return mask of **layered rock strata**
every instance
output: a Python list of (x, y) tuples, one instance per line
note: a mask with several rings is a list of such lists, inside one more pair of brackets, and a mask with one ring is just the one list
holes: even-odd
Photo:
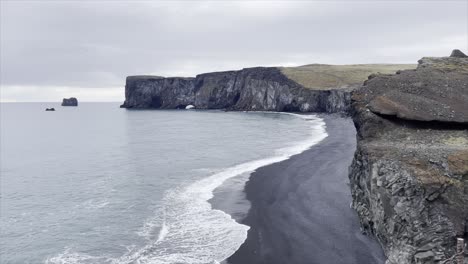
[(348, 110), (350, 105), (350, 92), (353, 88), (317, 90), (308, 89), (288, 78), (277, 67), (258, 67), (245, 69), (238, 71), (232, 71), (208, 73), (198, 75), (194, 78), (181, 78), (177, 77), (167, 78), (152, 76), (131, 76), (127, 77), (125, 89), (125, 101), (122, 107), (127, 108), (142, 108), (181, 109), (191, 104), (198, 109), (216, 109), (239, 110), (268, 111), (309, 112), (343, 112)]
[(423, 263), (453, 263), (446, 261), (455, 255), (457, 238), (468, 240), (468, 59), (457, 51), (449, 57), (421, 59), (416, 70), (405, 70), (393, 75), (374, 75), (360, 88), (353, 92), (352, 98), (351, 115), (357, 130), (357, 148), (349, 175), (353, 200), (352, 205), (359, 215), (363, 230), (376, 236), (383, 248), (390, 264)]

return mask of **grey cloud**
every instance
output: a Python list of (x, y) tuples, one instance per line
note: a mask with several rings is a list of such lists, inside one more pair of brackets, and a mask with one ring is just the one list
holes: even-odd
[[(467, 1), (318, 1), (234, 2), (196, 1), (132, 2), (116, 1), (80, 2), (76, 1), (22, 2), (1, 2), (1, 45), (1, 87), (36, 86), (107, 88), (123, 86), (125, 76), (133, 74), (188, 75), (210, 71), (224, 70), (261, 65), (296, 65), (319, 62), (325, 63), (414, 62), (422, 56), (446, 56), (452, 48), (467, 49)], [(10, 90), (8, 95), (15, 96)]]

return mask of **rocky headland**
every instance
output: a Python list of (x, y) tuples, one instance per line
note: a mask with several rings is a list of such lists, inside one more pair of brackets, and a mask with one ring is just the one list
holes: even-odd
[(357, 149), (351, 166), (349, 175), (353, 200), (352, 206), (358, 212), (363, 230), (376, 236), (383, 248), (390, 264), (423, 263), (455, 263), (450, 261), (455, 259), (457, 238), (468, 239), (468, 58), (459, 51), (454, 51), (450, 57), (435, 58), (429, 57), (420, 59), (417, 69), (400, 71), (392, 75), (372, 75), (362, 87), (353, 92), (352, 99), (351, 115), (357, 130)]
[[(459, 50), (454, 50), (449, 57), (428, 57), (420, 59), (416, 68), (411, 65), (327, 65), (315, 64), (289, 68), (279, 67), (260, 67), (231, 71), (200, 74), (193, 78), (148, 76), (130, 76), (126, 79), (124, 108), (184, 109), (189, 105), (199, 109), (224, 109), (228, 110), (345, 113), (351, 116), (357, 131), (357, 147), (349, 172), (349, 176), (352, 198), (352, 206), (357, 212), (362, 230), (369, 235), (374, 235), (381, 244), (389, 264), (448, 263), (456, 258), (457, 237), (468, 241), (468, 57)], [(243, 248), (255, 253), (252, 259), (257, 259), (258, 248), (266, 245), (253, 243)], [(289, 245), (295, 238), (284, 236), (278, 244)], [(259, 230), (268, 226), (259, 226)], [(245, 251), (245, 256), (251, 254)], [(260, 259), (256, 263), (262, 263)]]
[(216, 72), (201, 74), (193, 78), (174, 77), (168, 78), (156, 76), (131, 76), (127, 77), (125, 89), (125, 102), (121, 107), (130, 108), (184, 109), (187, 105), (192, 105), (198, 109), (215, 109), (261, 111), (314, 112), (345, 112), (349, 110), (351, 96), (350, 92), (361, 84), (369, 74), (378, 72), (391, 73), (402, 68), (412, 68), (414, 65), (328, 65), (314, 64), (297, 67), (264, 67), (248, 68), (237, 71)]

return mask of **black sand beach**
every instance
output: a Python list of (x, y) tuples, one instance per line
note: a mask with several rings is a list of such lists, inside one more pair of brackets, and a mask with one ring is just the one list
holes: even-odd
[(355, 131), (351, 120), (335, 116), (322, 116), (326, 122), (328, 137), (310, 149), (285, 161), (260, 168), (251, 175), (245, 189), (251, 208), (247, 216), (242, 222), (250, 227), (246, 241), (235, 254), (227, 260), (232, 264), (251, 264), (255, 263), (276, 264), (312, 263), (329, 264), (365, 264), (384, 263), (384, 255), (378, 243), (371, 238), (361, 234), (357, 216), (350, 206), (351, 198), (348, 183), (348, 168), (352, 160), (356, 144)]

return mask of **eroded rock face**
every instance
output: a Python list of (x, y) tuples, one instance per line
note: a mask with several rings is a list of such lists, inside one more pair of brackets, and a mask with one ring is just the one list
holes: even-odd
[(286, 77), (277, 67), (258, 67), (234, 71), (208, 73), (199, 75), (194, 78), (168, 78), (145, 76), (131, 76), (127, 78), (126, 87), (126, 99), (122, 107), (131, 108), (160, 108), (171, 109), (184, 107), (188, 105), (193, 105), (198, 109), (217, 109), (271, 111), (324, 112), (343, 112), (348, 110), (350, 105), (350, 89), (324, 90), (325, 91), (307, 89)]
[(154, 76), (128, 76), (126, 82), (125, 95), (126, 99), (124, 104), (120, 107), (135, 108), (185, 108), (186, 105), (193, 104), (194, 98), (194, 78), (166, 78)]
[(60, 105), (65, 106), (78, 106), (78, 102), (77, 98), (72, 97), (70, 98), (63, 98), (62, 104)]
[(372, 78), (367, 81), (365, 86), (360, 89), (359, 96), (362, 96), (361, 100), (368, 103), (368, 109), (377, 114), (397, 116), (402, 119), (422, 121), (434, 121), (464, 123), (468, 123), (468, 84), (467, 80), (468, 68), (468, 58), (464, 58), (446, 57), (447, 58), (424, 58), (419, 61), (420, 64), (416, 70), (411, 70), (401, 71), (395, 75), (382, 75), (377, 78)]
[(403, 71), (395, 75), (376, 76), (367, 81), (366, 85), (353, 92), (351, 114), (357, 130), (358, 145), (350, 171), (350, 180), (353, 199), (353, 206), (360, 218), (363, 230), (376, 236), (384, 248), (389, 264), (422, 263), (441, 263), (455, 254), (456, 237), (468, 238), (468, 85), (467, 58), (444, 57), (446, 58), (423, 58), (416, 70)]
[(453, 50), (450, 56), (451, 57), (455, 57), (464, 58), (468, 57), (468, 56), (464, 54), (464, 53), (457, 49), (456, 49), (454, 50)]

